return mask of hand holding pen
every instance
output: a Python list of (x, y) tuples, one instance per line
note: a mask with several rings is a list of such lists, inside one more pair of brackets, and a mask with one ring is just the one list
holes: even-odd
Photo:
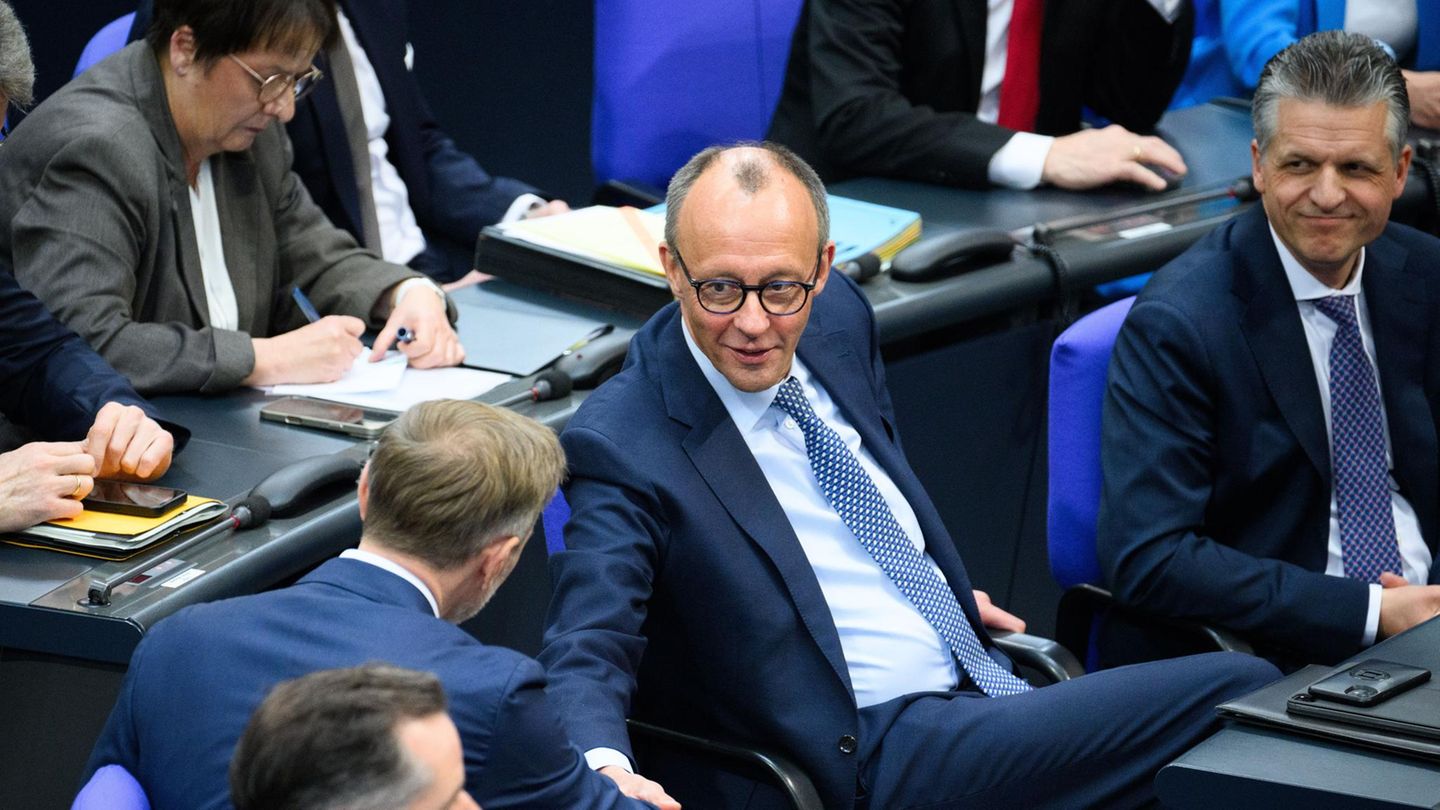
[(412, 282), (408, 289), (401, 290), (384, 327), (376, 337), (370, 357), (372, 361), (379, 360), (392, 345), (407, 356), (412, 367), (423, 368), (450, 366), (458, 364), (464, 358), (464, 349), (448, 319), (445, 298), (429, 285)]

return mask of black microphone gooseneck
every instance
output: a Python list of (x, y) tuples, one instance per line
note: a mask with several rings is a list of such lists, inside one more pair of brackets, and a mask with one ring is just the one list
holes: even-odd
[(541, 402), (562, 398), (569, 395), (573, 388), (573, 380), (567, 373), (553, 369), (539, 373), (531, 387), (522, 392), (507, 397), (491, 404), (497, 407), (508, 407), (524, 402)]

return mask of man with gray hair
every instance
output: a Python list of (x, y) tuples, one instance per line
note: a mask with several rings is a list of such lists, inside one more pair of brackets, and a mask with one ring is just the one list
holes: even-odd
[(291, 587), (187, 608), (158, 623), (137, 646), (113, 712), (90, 758), (89, 772), (115, 762), (137, 777), (156, 808), (224, 808), (228, 804), (227, 769), (231, 754), (253, 710), (276, 683), (322, 669), (354, 666), (374, 661), (435, 673), (451, 699), (450, 712), (465, 748), (465, 789), (484, 807), (626, 808), (642, 806), (620, 795), (613, 784), (588, 770), (545, 693), (545, 675), (537, 663), (511, 650), (483, 645), (455, 625), (477, 613), (512, 570), (537, 518), (564, 475), (564, 456), (552, 431), (531, 420), (478, 402), (443, 400), (415, 405), (385, 431), (358, 482), (359, 513), (364, 525), (358, 547), (324, 563)]
[(379, 664), (370, 664), (351, 668), (324, 670), (278, 684), (257, 708), (240, 739), (229, 770), (232, 802), (237, 810), (474, 810), (479, 807), (464, 789), (465, 775), (460, 736), (447, 713), (444, 688), (433, 674)]
[[(1104, 414), (1104, 491), (1097, 547), (1102, 568), (1118, 599), (1143, 612), (1228, 627), (1280, 664), (1332, 663), (1440, 613), (1440, 567), (1433, 564), (1440, 528), (1440, 240), (1388, 221), (1392, 202), (1403, 190), (1411, 160), (1406, 84), (1395, 62), (1367, 36), (1326, 31), (1301, 39), (1268, 62), (1253, 101), (1252, 177), (1263, 204), (1226, 223), (1157, 273), (1134, 304), (1114, 348)], [(1135, 638), (1110, 638), (1108, 648), (1156, 643), (1138, 631)]]
[(12, 103), (22, 108), (28, 106), (33, 98), (34, 68), (30, 53), (28, 41), (24, 30), (12, 9), (4, 0), (0, 0), (0, 142), (8, 132), (8, 107)]
[(634, 336), (625, 369), (586, 400), (561, 436), (572, 466), (566, 490), (573, 515), (551, 567), (555, 590), (542, 658), (574, 738), (592, 764), (632, 794), (661, 806), (778, 807), (766, 789), (658, 751), (637, 765), (627, 735), (626, 716), (777, 752), (806, 770), (826, 807), (1130, 807), (1152, 802), (1153, 773), (1213, 728), (1213, 705), (1276, 677), (1274, 667), (1248, 656), (1214, 655), (1104, 672), (1034, 691), (1021, 680), (986, 628), (1021, 630), (1025, 625), (972, 588), (958, 548), (903, 453), (885, 380), (873, 314), (856, 284), (830, 268), (836, 246), (829, 238), (824, 189), (814, 171), (786, 148), (767, 143), (705, 149), (671, 181), (661, 258), (676, 299)]

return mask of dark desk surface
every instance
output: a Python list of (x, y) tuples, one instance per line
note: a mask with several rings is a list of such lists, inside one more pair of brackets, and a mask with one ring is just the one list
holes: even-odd
[[(1229, 721), (1219, 732), (1160, 771), (1156, 781), (1157, 792), (1166, 806), (1180, 808), (1248, 807), (1366, 808), (1440, 808), (1440, 763), (1362, 748), (1354, 745), (1298, 735), (1294, 733)], [(1345, 664), (1373, 658), (1431, 666), (1440, 658), (1434, 646), (1440, 618), (1353, 655)]]
[[(126, 562), (101, 562), (50, 551), (0, 545), (0, 649), (11, 648), (97, 661), (124, 664), (148, 627), (186, 605), (262, 590), (297, 574), (356, 543), (361, 528), (352, 485), (339, 485), (317, 497), (312, 508), (297, 516), (275, 519), (260, 527), (217, 537), (166, 562), (145, 583), (118, 586), (109, 605), (92, 607), (85, 600), (90, 578), (116, 573), (144, 558), (164, 556), (166, 545)], [(164, 417), (191, 428), (193, 437), (162, 480), (163, 484), (234, 502), (265, 477), (287, 465), (311, 457), (345, 451), (364, 452), (360, 442), (337, 434), (261, 421), (257, 414), (269, 397), (256, 390), (242, 389), (220, 397), (170, 396), (154, 400)], [(562, 401), (518, 406), (516, 410), (558, 428), (583, 398), (579, 396)], [(524, 388), (524, 382), (509, 382), (483, 397), (494, 400)], [(529, 292), (511, 290), (503, 283), (495, 289), (528, 299)], [(194, 578), (175, 588), (175, 579), (181, 573)]]

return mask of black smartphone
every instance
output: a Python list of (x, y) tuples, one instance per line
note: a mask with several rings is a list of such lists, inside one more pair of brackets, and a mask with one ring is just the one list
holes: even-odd
[(188, 496), (185, 491), (169, 487), (101, 479), (94, 482), (94, 488), (82, 502), (84, 507), (91, 510), (149, 517), (161, 516), (183, 503)]
[(1431, 673), (1428, 669), (1375, 659), (1368, 659), (1344, 670), (1332, 674), (1310, 685), (1307, 692), (1314, 697), (1365, 707), (1374, 706), (1404, 691), (1429, 680)]
[(355, 406), (304, 397), (291, 396), (267, 404), (260, 410), (260, 418), (264, 420), (324, 429), (362, 438), (375, 438), (399, 416), (395, 412), (372, 410)]

